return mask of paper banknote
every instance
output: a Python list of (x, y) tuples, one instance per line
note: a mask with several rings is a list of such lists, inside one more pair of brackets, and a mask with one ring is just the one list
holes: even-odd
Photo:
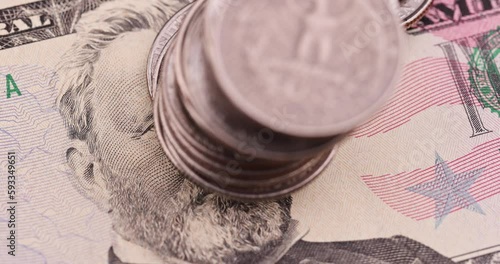
[(173, 0), (2, 0), (0, 5), (0, 242), (0, 263), (414, 263), (500, 263), (500, 63), (500, 2), (491, 0), (436, 0), (420, 24), (409, 30), (400, 84), (388, 104), (368, 122), (357, 129), (339, 147), (338, 154), (317, 181), (291, 196), (278, 201), (247, 203), (233, 201), (202, 190), (182, 177), (162, 152), (153, 128), (152, 107), (146, 80), (146, 65), (151, 44), (164, 22), (189, 1)]

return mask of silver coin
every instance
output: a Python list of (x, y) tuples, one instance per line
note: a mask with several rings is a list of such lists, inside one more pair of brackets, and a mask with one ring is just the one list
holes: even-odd
[(399, 0), (399, 4), (398, 15), (401, 19), (406, 27), (408, 27), (415, 24), (425, 13), (433, 2), (433, 0)]
[(173, 70), (172, 49), (174, 46), (173, 44), (165, 55), (166, 69), (161, 69), (165, 80), (162, 84), (162, 89), (158, 90), (160, 95), (164, 101), (162, 113), (170, 113), (169, 123), (164, 125), (173, 126), (179, 135), (179, 140), (185, 148), (193, 149), (195, 155), (198, 159), (202, 159), (206, 161), (210, 159), (215, 162), (227, 163), (232, 160), (238, 161), (242, 167), (263, 168), (273, 168), (278, 165), (277, 162), (266, 164), (262, 161), (254, 159), (250, 162), (245, 160), (243, 155), (230, 151), (220, 144), (216, 143), (213, 139), (208, 138), (197, 126), (189, 116), (183, 107), (176, 81), (176, 77)]
[[(284, 135), (270, 130), (248, 118), (239, 111), (236, 106), (231, 105), (220, 90), (206, 61), (203, 46), (203, 19), (201, 15), (203, 11), (203, 3), (199, 2), (193, 9), (192, 19), (181, 28), (179, 32), (178, 48), (176, 52), (176, 74), (183, 96), (184, 104), (191, 116), (202, 129), (214, 138), (234, 150), (241, 152), (245, 155), (254, 155), (259, 158), (288, 161), (294, 159), (298, 160), (314, 156), (330, 148), (343, 137), (341, 136), (318, 138), (300, 138)], [(247, 151), (252, 153), (244, 153)]]
[(166, 92), (169, 90), (176, 90), (177, 88), (166, 84), (173, 84), (167, 80), (169, 76), (165, 72), (170, 72), (173, 66), (168, 51), (167, 55), (162, 62), (161, 71), (158, 82), (160, 89), (155, 98), (155, 123), (157, 133), (161, 144), (170, 160), (178, 168), (190, 179), (200, 185), (208, 189), (233, 198), (254, 200), (280, 197), (300, 188), (314, 179), (321, 173), (333, 156), (336, 151), (332, 150), (326, 151), (309, 160), (298, 162), (296, 167), (280, 170), (276, 168), (275, 171), (279, 175), (274, 175), (270, 172), (259, 175), (257, 173), (249, 174), (245, 171), (235, 177), (226, 171), (220, 171), (224, 167), (210, 166), (210, 162), (203, 162), (198, 159), (193, 154), (194, 149), (188, 144), (179, 141), (179, 127), (175, 125), (171, 122), (174, 117), (173, 114), (168, 107), (169, 103), (165, 101), (172, 93)]
[[(197, 160), (204, 162), (203, 168), (197, 168), (202, 171), (205, 167), (213, 166), (217, 170), (222, 170), (227, 167), (228, 163), (235, 161), (243, 168), (247, 167), (253, 169), (240, 174), (243, 176), (252, 176), (253, 178), (264, 177), (268, 180), (272, 174), (286, 173), (294, 171), (300, 168), (307, 161), (281, 164), (274, 162), (266, 162), (269, 164), (262, 164), (265, 162), (254, 159), (251, 162), (244, 160), (244, 158), (224, 148), (220, 145), (214, 144), (214, 141), (205, 137), (203, 132), (197, 128), (195, 124), (190, 120), (185, 111), (183, 111), (174, 72), (173, 69), (172, 51), (176, 45), (171, 45), (168, 49), (164, 58), (166, 66), (162, 70), (164, 82), (162, 84), (159, 94), (163, 102), (160, 107), (160, 114), (169, 113), (169, 117), (168, 124), (163, 115), (162, 117), (165, 121), (161, 124), (170, 126), (174, 132), (172, 133), (179, 143), (181, 148)], [(171, 41), (175, 43), (175, 35)]]
[(323, 137), (347, 132), (363, 122), (379, 108), (391, 92), (396, 83), (401, 61), (399, 52), (403, 33), (399, 20), (393, 13), (386, 0), (313, 0), (309, 1), (297, 0), (274, 1), (270, 0), (226, 0), (208, 2), (205, 18), (205, 28), (208, 56), (218, 83), (229, 100), (248, 116), (274, 131), (299, 137)]
[(171, 39), (177, 32), (181, 25), (181, 24), (192, 5), (192, 3), (189, 3), (168, 20), (156, 37), (154, 41), (151, 49), (149, 55), (147, 65), (147, 79), (149, 91), (153, 98), (156, 91), (158, 71), (161, 64), (161, 60), (165, 55), (166, 51), (171, 44)]
[(185, 152), (184, 148), (179, 145), (173, 127), (169, 126), (161, 126), (168, 123), (168, 113), (166, 116), (162, 114), (165, 109), (161, 109), (161, 105), (165, 105), (163, 101), (163, 96), (159, 95), (155, 100), (156, 111), (155, 118), (155, 124), (158, 126), (157, 133), (161, 143), (168, 157), (181, 172), (191, 180), (209, 190), (234, 198), (246, 200), (267, 199), (280, 197), (288, 194), (307, 184), (314, 179), (321, 173), (332, 158), (335, 152), (333, 151), (322, 154), (304, 164), (300, 170), (293, 170), (290, 174), (286, 174), (282, 177), (262, 180), (256, 180), (252, 179), (244, 181), (231, 177), (222, 172), (211, 171), (191, 158), (189, 154)]
[(270, 163), (254, 159), (250, 162), (246, 160), (246, 157), (240, 154), (232, 152), (224, 148), (221, 144), (217, 144), (214, 140), (207, 137), (205, 135), (190, 118), (181, 104), (182, 101), (179, 95), (174, 70), (172, 54), (176, 43), (176, 36), (173, 36), (171, 40), (173, 44), (168, 47), (163, 59), (166, 65), (165, 68), (161, 68), (161, 72), (165, 75), (165, 81), (158, 93), (165, 98), (163, 106), (167, 108), (157, 114), (168, 112), (171, 113), (168, 124), (161, 124), (175, 127), (176, 132), (179, 133), (180, 141), (184, 143), (185, 147), (193, 148), (200, 152), (197, 156), (202, 159), (205, 157), (226, 163), (230, 160), (235, 160), (239, 162), (242, 167), (250, 167), (254, 169), (260, 168), (265, 169), (275, 168), (278, 164), (276, 162)]
[[(163, 140), (167, 155), (181, 172), (191, 180), (204, 188), (235, 199), (248, 200), (275, 199), (289, 194), (301, 188), (317, 178), (326, 167), (334, 156), (336, 149), (326, 152), (306, 162), (296, 169), (291, 169), (290, 172), (275, 177), (263, 176), (265, 178), (250, 177), (243, 173), (235, 175), (240, 177), (235, 177), (225, 170), (219, 171), (206, 164), (202, 164), (195, 160), (178, 141), (173, 127), (166, 126), (164, 130), (160, 129), (157, 133), (162, 133)], [(159, 118), (165, 118), (158, 123), (163, 123), (167, 122), (168, 118), (160, 114)], [(162, 105), (162, 99), (158, 98), (159, 104)]]
[(160, 94), (164, 100), (163, 106), (166, 108), (162, 111), (171, 113), (169, 123), (164, 125), (176, 127), (176, 131), (179, 135), (179, 141), (185, 148), (192, 149), (193, 155), (207, 163), (209, 160), (227, 165), (231, 161), (237, 161), (242, 168), (263, 169), (273, 169), (280, 164), (274, 162), (264, 161), (256, 159), (248, 160), (248, 157), (230, 150), (205, 135), (205, 134), (194, 122), (183, 107), (182, 102), (176, 81), (176, 77), (173, 70), (172, 49), (173, 45), (166, 54), (165, 57), (167, 68), (161, 70), (165, 77), (164, 85), (160, 90)]
[[(257, 122), (243, 112), (227, 98), (219, 86), (218, 79), (213, 76), (212, 66), (206, 58), (203, 34), (204, 10), (205, 0), (200, 0), (182, 15), (183, 24), (178, 33), (171, 34), (169, 38), (155, 44), (156, 51), (151, 52), (148, 72), (151, 84), (150, 91), (154, 100), (154, 113), (155, 127), (160, 143), (169, 159), (186, 177), (206, 189), (234, 198), (248, 200), (277, 198), (288, 194), (302, 187), (317, 177), (332, 159), (336, 151), (334, 145), (341, 136), (329, 135), (325, 137), (301, 137), (277, 132), (266, 150), (266, 155), (249, 158), (246, 152), (237, 147), (240, 142), (253, 143), (256, 134), (266, 126)], [(227, 144), (227, 138), (232, 140), (232, 144)]]
[[(245, 169), (241, 166), (242, 161), (228, 158), (223, 160), (212, 160), (192, 146), (182, 136), (178, 127), (169, 122), (169, 126), (165, 127), (164, 135), (170, 142), (183, 163), (199, 174), (193, 177), (197, 176), (205, 178), (213, 182), (219, 183), (223, 182), (227, 190), (229, 185), (236, 186), (240, 189), (244, 189), (253, 194), (255, 188), (263, 189), (263, 186), (270, 185), (274, 187), (267, 187), (267, 189), (276, 189), (275, 185), (284, 181), (292, 180), (297, 177), (303, 178), (309, 176), (306, 172), (308, 171), (313, 159), (296, 162), (280, 165), (276, 164), (269, 168), (260, 169), (254, 165), (253, 168)], [(166, 108), (169, 102), (160, 102), (160, 108), (161, 112), (160, 117), (163, 124), (167, 123), (167, 117), (173, 118), (172, 114)], [(159, 100), (163, 101), (165, 94), (161, 94)], [(228, 164), (234, 167), (228, 170)], [(186, 175), (192, 179), (192, 175)]]
[(227, 152), (221, 144), (218, 144), (206, 137), (202, 131), (195, 125), (186, 112), (182, 104), (176, 81), (173, 63), (173, 50), (171, 47), (165, 55), (167, 69), (162, 69), (166, 79), (165, 83), (165, 87), (162, 87), (162, 92), (165, 99), (165, 105), (169, 112), (172, 112), (171, 124), (180, 127), (181, 132), (189, 143), (191, 145), (197, 149), (204, 152), (204, 154), (216, 159), (225, 159)]

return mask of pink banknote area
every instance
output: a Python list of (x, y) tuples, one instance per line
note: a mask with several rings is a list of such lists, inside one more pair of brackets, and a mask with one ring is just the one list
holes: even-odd
[[(394, 175), (372, 176), (373, 175), (363, 176), (362, 179), (369, 188), (387, 205), (406, 216), (416, 220), (421, 220), (436, 217), (436, 207), (438, 206), (436, 200), (425, 196), (417, 192), (412, 192), (411, 187), (434, 181), (438, 178), (438, 164), (424, 169), (419, 169), (409, 172), (405, 172)], [(500, 165), (497, 160), (500, 160), (500, 139), (496, 139), (489, 142), (476, 146), (469, 154), (454, 160), (445, 161), (446, 165), (450, 168), (454, 175), (450, 175), (455, 179), (450, 179), (450, 183), (457, 183), (457, 186), (447, 186), (447, 189), (453, 189), (462, 188), (464, 193), (470, 194), (473, 199), (469, 200), (469, 203), (478, 202), (487, 199), (500, 193)], [(469, 188), (458, 187), (458, 175), (462, 173), (471, 173), (475, 171), (479, 171), (477, 178)], [(450, 209), (450, 214), (473, 205), (465, 203), (460, 206), (456, 206)], [(442, 196), (451, 195), (444, 190)]]
[[(477, 17), (469, 16), (465, 16), (462, 11), (464, 6), (466, 6), (470, 13), (476, 13), (476, 10), (481, 10), (483, 9), (481, 1), (471, 0), (434, 0), (434, 4), (429, 10), (426, 17), (434, 21), (444, 21), (449, 20), (459, 24), (457, 25), (440, 29), (432, 30), (431, 33), (438, 37), (440, 37), (447, 41), (451, 41), (496, 29), (500, 24), (500, 15), (489, 15), (485, 12), (478, 12)], [(470, 47), (476, 47), (478, 43), (470, 42), (466, 44)], [(449, 14), (445, 14), (442, 10), (448, 10)], [(452, 18), (448, 17), (450, 13), (454, 14)], [(464, 2), (461, 9), (459, 2)]]
[[(462, 104), (456, 85), (449, 69), (447, 60), (444, 58), (432, 58), (428, 57), (412, 62), (405, 67), (402, 77), (395, 93), (388, 102), (383, 109), (379, 112), (369, 121), (355, 130), (351, 135), (357, 138), (364, 137), (370, 137), (381, 133), (385, 133), (401, 127), (411, 121), (412, 117), (431, 107), (437, 107), (451, 105)], [(460, 65), (464, 76), (468, 76), (468, 66), (466, 62)]]

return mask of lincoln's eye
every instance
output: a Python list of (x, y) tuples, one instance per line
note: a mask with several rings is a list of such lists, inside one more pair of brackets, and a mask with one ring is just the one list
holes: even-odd
[(154, 123), (150, 123), (149, 126), (148, 126), (144, 129), (139, 129), (135, 132), (133, 137), (131, 138), (135, 139), (139, 139), (148, 132), (152, 130), (153, 128), (154, 130)]
[(142, 133), (140, 136), (141, 136), (152, 130), (154, 127), (154, 123), (151, 123)]

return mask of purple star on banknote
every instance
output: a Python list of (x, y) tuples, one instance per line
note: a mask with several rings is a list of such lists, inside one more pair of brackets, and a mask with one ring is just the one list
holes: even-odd
[(436, 166), (435, 171), (436, 177), (433, 181), (421, 183), (407, 188), (407, 190), (417, 193), (435, 200), (436, 202), (435, 216), (436, 222), (436, 229), (441, 224), (444, 218), (456, 208), (465, 208), (478, 213), (485, 214), (474, 198), (469, 192), (469, 190), (474, 183), (481, 175), (484, 168), (460, 173), (456, 173), (451, 170), (446, 162), (436, 152)]

